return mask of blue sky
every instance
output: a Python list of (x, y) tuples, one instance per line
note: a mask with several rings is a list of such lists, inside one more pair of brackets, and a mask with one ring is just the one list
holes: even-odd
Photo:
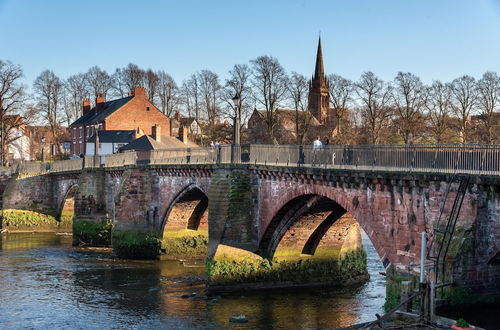
[(318, 33), (321, 31), (326, 72), (339, 74), (350, 79), (357, 79), (365, 71), (371, 70), (385, 80), (392, 80), (398, 71), (409, 71), (419, 75), (426, 84), (435, 79), (448, 81), (462, 74), (469, 74), (478, 77), (487, 70), (500, 71), (500, 0), (394, 0), (310, 1), (302, 0), (262, 1), (258, 0), (236, 1), (199, 0), (171, 1), (114, 1), (0, 0), (0, 59), (23, 65), (25, 81), (29, 85), (42, 70), (50, 69), (63, 78), (97, 65), (110, 72), (131, 62), (145, 68), (161, 69), (170, 73), (179, 84), (191, 74), (202, 69), (211, 69), (224, 78), (233, 64), (244, 63), (260, 55), (272, 55), (278, 58), (288, 72), (295, 71), (308, 75), (313, 73)]

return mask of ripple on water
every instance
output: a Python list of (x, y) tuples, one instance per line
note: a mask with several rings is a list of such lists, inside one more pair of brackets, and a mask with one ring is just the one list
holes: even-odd
[[(346, 288), (331, 288), (300, 290), (276, 290), (265, 292), (250, 292), (243, 294), (228, 294), (217, 297), (205, 297), (204, 261), (187, 261), (183, 264), (175, 261), (131, 261), (114, 259), (109, 251), (75, 248), (71, 247), (71, 239), (50, 234), (25, 234), (4, 238), (0, 242), (0, 276), (2, 283), (0, 294), (0, 324), (2, 328), (83, 328), (87, 329), (202, 328), (283, 328), (329, 328), (345, 326), (372, 319), (374, 314), (380, 312), (385, 295), (385, 279), (377, 273), (384, 270), (382, 266), (370, 264), (372, 260), (379, 262), (375, 252), (368, 250), (371, 279), (363, 285)], [(239, 314), (247, 316), (249, 323), (240, 325), (228, 323), (231, 316)], [(195, 296), (186, 299), (181, 296), (196, 291)]]

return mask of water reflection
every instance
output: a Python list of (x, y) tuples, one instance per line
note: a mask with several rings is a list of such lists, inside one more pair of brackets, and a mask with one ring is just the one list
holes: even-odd
[[(203, 261), (192, 261), (183, 263), (172, 261), (127, 261), (114, 259), (109, 251), (101, 250), (77, 249), (71, 247), (71, 238), (52, 234), (11, 234), (0, 239), (0, 276), (2, 283), (0, 294), (0, 326), (4, 328), (122, 328), (269, 328), (328, 328), (344, 326), (372, 319), (375, 313), (380, 312), (384, 299), (385, 281), (378, 273), (382, 268), (375, 252), (368, 249), (372, 279), (362, 286), (344, 288), (288, 290), (240, 293), (208, 298), (204, 296), (205, 279)], [(235, 314), (245, 314), (250, 323), (238, 325), (231, 324), (227, 321)], [(196, 291), (196, 296), (185, 298), (181, 296)]]

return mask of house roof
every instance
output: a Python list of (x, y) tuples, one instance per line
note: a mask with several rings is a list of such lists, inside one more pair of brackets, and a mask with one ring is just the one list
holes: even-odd
[(180, 118), (180, 121), (181, 125), (186, 126), (186, 127), (191, 125), (195, 119), (194, 117), (182, 117), (184, 118)]
[[(98, 130), (99, 140), (100, 143), (128, 143), (132, 141), (134, 136), (134, 130)], [(95, 134), (86, 141), (91, 143), (95, 142)]]
[(68, 128), (63, 126), (56, 127), (56, 134), (55, 138), (52, 134), (51, 126), (25, 126), (24, 131), (25, 135), (32, 139), (37, 140), (35, 141), (40, 141), (43, 136), (46, 140), (46, 143), (54, 143), (57, 141), (69, 141), (70, 139)]
[(92, 108), (89, 112), (78, 119), (69, 126), (76, 125), (87, 124), (99, 122), (103, 120), (120, 108), (133, 98), (133, 96), (129, 96), (124, 98), (123, 98), (105, 102), (104, 103), (100, 111), (96, 111), (96, 107)]
[[(279, 118), (292, 121), (295, 122), (297, 111), (292, 109), (276, 109), (275, 111), (275, 115)], [(299, 118), (301, 121), (305, 119), (309, 119), (310, 120), (309, 124), (313, 126), (321, 126), (321, 123), (307, 110), (303, 111), (299, 110), (298, 112)], [(256, 111), (260, 116), (261, 118), (265, 119), (267, 114), (267, 110), (256, 110)]]
[(197, 145), (188, 141), (187, 145), (175, 137), (169, 136), (162, 136), (161, 141), (157, 141), (148, 135), (143, 135), (124, 146), (119, 149), (120, 151), (133, 150), (154, 150), (174, 148), (184, 148), (197, 147)]

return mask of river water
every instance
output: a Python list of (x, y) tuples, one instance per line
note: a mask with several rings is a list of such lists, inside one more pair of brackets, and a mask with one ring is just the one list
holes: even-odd
[[(381, 313), (385, 297), (385, 278), (378, 273), (384, 270), (377, 254), (365, 236), (363, 240), (368, 256), (368, 262), (371, 279), (362, 285), (344, 288), (330, 288), (238, 293), (209, 298), (204, 296), (205, 278), (203, 261), (135, 261), (114, 259), (109, 250), (75, 248), (71, 246), (71, 236), (64, 236), (51, 233), (9, 234), (0, 236), (0, 329), (30, 328), (39, 329), (137, 329), (166, 328), (170, 329), (201, 328), (262, 329), (329, 328), (342, 327), (374, 319), (375, 313)], [(232, 315), (245, 314), (249, 322), (245, 324), (228, 323)], [(181, 296), (197, 292), (196, 296), (185, 298)]]

